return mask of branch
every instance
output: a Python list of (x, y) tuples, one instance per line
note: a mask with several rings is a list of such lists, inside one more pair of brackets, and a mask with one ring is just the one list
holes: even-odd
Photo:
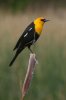
[(29, 88), (32, 78), (34, 71), (35, 65), (37, 62), (36, 57), (35, 59), (35, 54), (30, 54), (29, 62), (26, 75), (25, 78), (22, 89), (22, 100), (24, 100), (24, 96), (26, 95), (27, 91)]

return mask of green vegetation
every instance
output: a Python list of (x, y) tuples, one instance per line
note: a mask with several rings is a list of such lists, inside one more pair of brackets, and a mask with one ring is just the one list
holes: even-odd
[(29, 6), (32, 7), (37, 7), (35, 6), (43, 7), (50, 6), (54, 6), (55, 8), (60, 6), (61, 7), (66, 7), (66, 1), (64, 0), (0, 0), (0, 7), (5, 8), (3, 9), (7, 8), (5, 9), (10, 9), (14, 11), (26, 9), (28, 5), (29, 8)]

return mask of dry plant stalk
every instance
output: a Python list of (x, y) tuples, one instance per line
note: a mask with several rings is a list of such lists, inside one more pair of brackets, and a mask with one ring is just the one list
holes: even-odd
[(25, 78), (22, 89), (22, 100), (24, 100), (24, 96), (26, 95), (27, 91), (29, 88), (32, 78), (34, 71), (35, 65), (37, 61), (35, 57), (35, 56), (36, 55), (31, 53), (30, 55), (29, 62), (26, 75)]

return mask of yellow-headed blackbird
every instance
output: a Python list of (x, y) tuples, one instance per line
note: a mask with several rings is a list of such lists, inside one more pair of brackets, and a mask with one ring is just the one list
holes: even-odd
[(28, 49), (32, 52), (31, 48), (30, 48), (32, 44), (34, 44), (40, 36), (43, 28), (44, 23), (50, 20), (47, 20), (42, 17), (35, 19), (25, 30), (19, 39), (14, 49), (12, 50), (16, 50), (16, 53), (13, 59), (9, 65), (10, 67), (12, 65), (15, 60), (22, 50), (26, 47), (28, 47)]

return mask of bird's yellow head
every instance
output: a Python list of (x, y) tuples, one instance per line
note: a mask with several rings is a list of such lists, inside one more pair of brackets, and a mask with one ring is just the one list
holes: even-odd
[(35, 27), (35, 31), (40, 35), (42, 31), (44, 23), (48, 21), (50, 21), (43, 18), (44, 17), (40, 17), (34, 20)]

